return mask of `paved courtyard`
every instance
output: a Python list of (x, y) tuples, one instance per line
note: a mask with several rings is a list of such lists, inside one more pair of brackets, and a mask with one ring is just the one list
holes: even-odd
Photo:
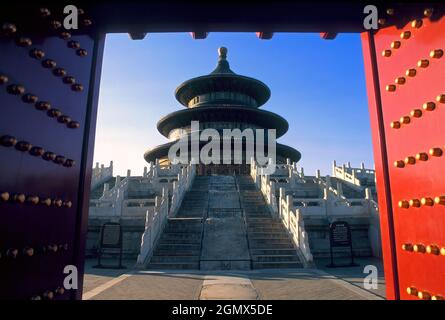
[(316, 262), (318, 269), (297, 269), (234, 271), (195, 271), (171, 270), (159, 271), (137, 270), (133, 268), (134, 261), (125, 261), (126, 269), (97, 269), (92, 267), (97, 261), (87, 260), (84, 284), (84, 299), (103, 300), (111, 299), (116, 300), (130, 299), (139, 300), (196, 300), (200, 299), (267, 300), (295, 299), (300, 300), (351, 300), (384, 299), (385, 286), (383, 278), (379, 273), (378, 288), (369, 290), (363, 289), (363, 267), (368, 264), (374, 264), (381, 270), (381, 266), (376, 259), (359, 259), (359, 267), (345, 268), (325, 268), (326, 261), (321, 260)]

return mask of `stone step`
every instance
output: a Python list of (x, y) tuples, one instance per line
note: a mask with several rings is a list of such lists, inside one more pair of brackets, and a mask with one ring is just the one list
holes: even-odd
[(207, 200), (188, 200), (184, 201), (183, 199), (183, 203), (182, 201), (181, 206), (186, 206), (190, 207), (203, 208), (207, 206), (208, 202)]
[(253, 207), (264, 208), (268, 205), (262, 200), (250, 200), (248, 201), (244, 199), (241, 199), (241, 203), (243, 203), (245, 208), (249, 207)]
[(249, 232), (248, 235), (249, 239), (253, 239), (251, 240), (258, 239), (285, 239), (289, 240), (289, 239), (288, 235), (284, 232), (280, 232), (278, 231), (276, 232)]
[(253, 218), (247, 219), (250, 221), (248, 222), (257, 223), (269, 223), (271, 222), (277, 224), (281, 224), (281, 221), (272, 217), (270, 214), (268, 217)]
[(297, 255), (293, 254), (294, 255), (262, 255), (252, 256), (253, 263), (254, 262), (292, 262), (296, 261), (298, 262), (299, 260)]
[(280, 229), (284, 228), (283, 224), (281, 222), (277, 222), (273, 220), (269, 221), (261, 222), (252, 222), (248, 217), (247, 222), (247, 226), (250, 228), (267, 228)]
[(189, 213), (191, 214), (183, 214), (179, 215), (182, 217), (195, 218), (200, 218), (204, 217), (204, 214), (195, 214)]
[(259, 211), (268, 210), (268, 208), (266, 204), (264, 203), (251, 203), (241, 202), (244, 209), (249, 210)]
[(252, 214), (261, 214), (265, 216), (266, 217), (270, 217), (270, 215), (269, 211), (267, 207), (257, 208), (247, 207), (243, 206), (244, 212)]
[(201, 232), (202, 228), (202, 224), (196, 225), (171, 225), (169, 224), (165, 227), (164, 232)]
[[(192, 222), (194, 223), (168, 223), (166, 227), (169, 228), (185, 228), (198, 229), (202, 227), (202, 223), (200, 222)], [(199, 219), (199, 221), (200, 221), (203, 219)]]
[(251, 252), (252, 257), (255, 256), (260, 256), (279, 255), (294, 255), (295, 253), (295, 249), (293, 248), (277, 249), (279, 248), (273, 248), (271, 249), (252, 249)]
[(274, 246), (293, 246), (292, 242), (288, 239), (250, 239), (249, 237), (249, 243), (250, 247), (255, 248), (259, 248), (259, 247), (263, 248), (267, 246), (270, 246), (267, 248), (271, 248)]
[(185, 198), (184, 196), (183, 202), (182, 200), (181, 205), (199, 205), (203, 206), (207, 204), (208, 203), (208, 199), (207, 197), (202, 199), (194, 198)]
[(150, 263), (182, 263), (199, 262), (200, 258), (198, 255), (193, 256), (191, 255), (184, 255), (186, 256), (178, 255), (173, 255), (169, 256), (165, 255), (161, 256), (159, 255), (155, 255), (157, 256), (154, 256), (150, 259)]
[(293, 262), (252, 262), (252, 265), (254, 269), (272, 269), (291, 268), (289, 269), (298, 268), (303, 268), (303, 264), (301, 262), (295, 261)]
[(173, 218), (169, 218), (168, 221), (169, 224), (194, 224), (192, 223), (200, 224), (202, 221), (202, 219), (194, 218), (187, 218), (175, 217)]
[(186, 217), (182, 215), (202, 215), (206, 213), (207, 209), (207, 207), (203, 208), (193, 208), (181, 207), (178, 212), (177, 215), (177, 217), (187, 218)]
[(255, 215), (256, 215), (260, 216), (257, 218), (269, 218), (271, 217), (268, 208), (259, 210), (253, 209), (248, 209), (244, 208), (244, 212), (248, 215), (251, 215), (253, 219)]
[(264, 213), (252, 213), (246, 212), (245, 214), (246, 218), (256, 218), (267, 217), (271, 215)]
[(270, 216), (260, 217), (253, 217), (247, 218), (247, 222), (250, 224), (255, 225), (281, 225), (283, 224), (279, 221), (273, 218), (269, 215)]
[(198, 246), (201, 242), (201, 240), (200, 238), (192, 239), (179, 239), (181, 240), (175, 239), (171, 239), (163, 237), (162, 236), (159, 243), (162, 244), (198, 244)]
[(202, 210), (198, 211), (193, 210), (181, 209), (177, 214), (178, 217), (188, 218), (187, 217), (191, 218), (195, 217), (196, 218), (202, 218), (206, 212), (206, 210)]
[[(202, 223), (181, 224), (173, 224), (169, 223), (166, 225), (166, 229), (182, 230), (200, 230), (202, 227)], [(187, 231), (183, 231), (185, 232)]]
[(201, 228), (203, 224), (201, 221), (203, 220), (199, 218), (198, 220), (197, 218), (197, 222), (183, 223), (174, 223), (168, 222), (167, 227), (170, 228), (190, 228), (192, 229), (197, 228)]
[(158, 249), (163, 250), (168, 250), (179, 251), (183, 250), (186, 251), (195, 250), (199, 250), (201, 249), (201, 245), (199, 244), (180, 244), (182, 243), (167, 244), (159, 243), (157, 247)]
[(150, 263), (147, 265), (147, 269), (194, 269), (199, 270), (199, 262), (195, 262), (179, 263), (181, 262), (176, 263), (172, 262), (173, 263)]
[(190, 239), (201, 239), (202, 233), (200, 232), (171, 232), (173, 233), (168, 232), (164, 232), (161, 237), (161, 239), (179, 240)]
[(247, 219), (258, 218), (266, 218), (270, 217), (270, 214), (267, 212), (245, 212)]
[(252, 227), (248, 225), (248, 229), (247, 229), (249, 234), (252, 233), (268, 233), (285, 232), (285, 228), (282, 226), (270, 226), (256, 227)]
[(153, 256), (198, 256), (200, 255), (200, 251), (198, 250), (182, 250), (180, 251), (170, 250), (156, 249)]
[(180, 211), (203, 211), (207, 209), (208, 205), (206, 204), (199, 204), (193, 203), (195, 204), (185, 204), (181, 205)]
[(255, 250), (259, 250), (272, 249), (274, 250), (279, 249), (283, 249), (294, 250), (294, 247), (292, 243), (255, 243), (251, 242), (250, 241), (249, 246), (252, 251)]
[(267, 232), (285, 232), (285, 230), (284, 226), (278, 225), (266, 225), (268, 224), (260, 225), (255, 225), (253, 226), (248, 223), (247, 222), (248, 231), (251, 232), (261, 232), (264, 230)]
[(167, 227), (164, 229), (164, 233), (167, 234), (179, 234), (186, 233), (197, 234), (201, 235), (202, 231), (202, 227), (196, 228), (171, 228)]
[(272, 244), (274, 243), (278, 244), (283, 243), (290, 243), (291, 241), (288, 236), (276, 238), (262, 237), (261, 239), (260, 237), (256, 238), (251, 238), (249, 234), (249, 238), (250, 242), (255, 243), (268, 243)]

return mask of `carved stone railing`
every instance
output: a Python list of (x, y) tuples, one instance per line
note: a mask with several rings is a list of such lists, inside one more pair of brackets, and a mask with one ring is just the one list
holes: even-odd
[(142, 236), (140, 253), (137, 261), (139, 265), (144, 265), (151, 257), (157, 241), (162, 233), (169, 217), (174, 217), (179, 209), (185, 193), (190, 189), (196, 174), (196, 169), (195, 165), (190, 165), (181, 169), (181, 171), (178, 175), (178, 181), (173, 183), (173, 189), (171, 201), (171, 205), (169, 207), (169, 196), (168, 189), (164, 187), (161, 198), (156, 196), (154, 212), (147, 211), (145, 229)]
[(167, 221), (169, 211), (168, 202), (168, 191), (166, 191), (162, 197), (156, 197), (155, 206), (155, 211), (147, 211), (146, 216), (145, 229), (141, 239), (141, 244), (140, 253), (137, 259), (137, 263), (142, 265), (151, 257), (154, 248), (162, 232)]
[(186, 191), (190, 189), (192, 183), (196, 175), (196, 165), (190, 165), (186, 167), (183, 167), (178, 175), (178, 181), (173, 182), (172, 202), (171, 203), (170, 216), (175, 216), (181, 204)]
[[(319, 218), (329, 221), (345, 218), (367, 218), (369, 222), (369, 238), (374, 256), (381, 256), (378, 204), (372, 199), (371, 187), (365, 188), (365, 198), (352, 199), (344, 197), (341, 183), (332, 186), (330, 175), (322, 178), (318, 169), (315, 176), (305, 176), (303, 168), (298, 171), (296, 163), (280, 164), (280, 170), (288, 169), (288, 176), (266, 175), (261, 175), (261, 170), (253, 160), (251, 166), (251, 175), (266, 200), (272, 212), (276, 213), (286, 227), (295, 244), (300, 250), (307, 262), (312, 262), (312, 255), (309, 247), (308, 236), (304, 226), (304, 219), (311, 219), (311, 223)], [(315, 183), (323, 192), (323, 197), (305, 198), (294, 198), (291, 194), (304, 183)], [(359, 186), (356, 174), (373, 176), (374, 170), (352, 168), (351, 172), (335, 166), (339, 175), (341, 171), (343, 181), (354, 181), (362, 191), (364, 186)], [(279, 188), (279, 195), (277, 200), (276, 192)], [(285, 179), (287, 183), (279, 183)]]
[(273, 215), (273, 216), (277, 217), (278, 215), (278, 206), (277, 202), (276, 193), (275, 182), (271, 181), (270, 180), (270, 176), (266, 175), (268, 176), (260, 176), (260, 189)]
[(103, 164), (99, 166), (99, 163), (97, 162), (95, 167), (93, 168), (92, 172), (91, 185), (91, 189), (95, 189), (95, 188), (109, 179), (113, 176), (113, 161), (111, 161), (109, 167), (105, 167)]
[(350, 163), (348, 163), (348, 166), (344, 165), (338, 167), (334, 160), (332, 167), (332, 173), (334, 177), (341, 179), (350, 183), (357, 186), (362, 186), (362, 180), (364, 179), (368, 181), (371, 180), (375, 180), (375, 170), (371, 169), (365, 169), (363, 162), (360, 168), (354, 168), (350, 166)]
[[(310, 265), (313, 261), (313, 257), (310, 250), (308, 235), (305, 230), (304, 223), (300, 210), (295, 208), (293, 204), (294, 201), (292, 195), (288, 195), (284, 197), (280, 196), (279, 203), (280, 208), (279, 212), (279, 216), (283, 223), (288, 233), (301, 254), (304, 261), (302, 262), (306, 265)], [(279, 192), (282, 194), (285, 192)]]

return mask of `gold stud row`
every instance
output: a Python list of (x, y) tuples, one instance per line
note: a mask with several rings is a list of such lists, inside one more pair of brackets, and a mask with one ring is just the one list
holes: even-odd
[(63, 200), (59, 198), (40, 197), (36, 195), (26, 195), (22, 193), (15, 193), (11, 194), (6, 191), (2, 191), (4, 192), (0, 192), (0, 203), (5, 202), (10, 202), (22, 204), (43, 205), (48, 207), (52, 206), (58, 208), (71, 208), (73, 203), (69, 200)]
[[(423, 15), (426, 17), (431, 17), (433, 13), (433, 9), (431, 8), (426, 8), (425, 10), (424, 8)], [(418, 24), (418, 21), (422, 22), (422, 20), (417, 20), (412, 21), (411, 26), (414, 28), (419, 28), (423, 25), (422, 24)], [(386, 11), (385, 11), (388, 16), (394, 16), (395, 12), (394, 8), (387, 8)], [(379, 24), (383, 25), (386, 23), (386, 19), (384, 18), (380, 19), (379, 20)]]
[(56, 289), (52, 290), (47, 290), (41, 294), (40, 295), (36, 295), (32, 297), (31, 296), (31, 300), (53, 300), (55, 296), (59, 296), (64, 294), (65, 293), (65, 289), (62, 287), (57, 287)]
[(428, 153), (424, 152), (420, 152), (418, 153), (414, 156), (408, 156), (406, 157), (402, 160), (398, 160), (394, 161), (394, 167), (399, 168), (404, 168), (408, 165), (414, 165), (420, 161), (428, 161), (430, 157), (441, 157), (444, 153), (445, 152), (441, 149), (443, 148), (436, 147), (432, 147), (434, 148), (429, 149)]
[[(407, 40), (412, 37), (412, 32), (407, 30), (401, 32), (400, 37), (403, 40)], [(420, 28), (423, 24), (422, 20), (418, 19), (411, 21), (411, 27), (416, 29)], [(390, 46), (391, 48), (396, 50), (400, 48), (402, 43), (400, 43), (402, 42), (397, 40), (392, 42)], [(392, 55), (392, 51), (390, 49), (386, 49), (382, 51), (382, 56), (386, 57), (390, 57)], [(393, 14), (393, 9), (387, 9), (390, 10)]]
[[(76, 54), (81, 57), (83, 57), (87, 55), (87, 50), (82, 48), (79, 42), (74, 40), (68, 40), (71, 38), (71, 34), (67, 32), (62, 32), (58, 35), (62, 39), (67, 40), (67, 47), (76, 50)], [(32, 46), (32, 42), (33, 43), (31, 38), (21, 36), (16, 39), (16, 44), (21, 47), (28, 47)], [(31, 57), (38, 59), (44, 58), (45, 54), (42, 50), (38, 49), (32, 49), (29, 53)]]
[[(64, 244), (51, 244), (47, 245), (39, 246), (35, 248), (28, 246), (25, 247), (20, 250), (21, 249), (15, 248), (10, 248), (6, 250), (4, 256), (5, 258), (16, 259), (20, 254), (25, 257), (31, 257), (37, 254), (44, 254), (52, 252), (54, 253), (68, 250), (68, 244), (66, 243)], [(0, 258), (4, 257), (3, 256), (0, 250)]]
[(425, 245), (421, 243), (411, 244), (413, 243), (405, 243), (403, 244), (402, 245), (402, 250), (408, 252), (427, 254), (445, 256), (445, 246), (441, 247), (435, 244)]
[[(430, 51), (429, 56), (432, 59), (439, 59), (443, 57), (444, 53), (443, 49), (435, 49)], [(427, 68), (430, 64), (430, 60), (426, 59), (420, 59), (417, 63), (417, 68)], [(411, 78), (416, 76), (417, 72), (415, 68), (409, 68), (405, 73), (406, 76)], [(395, 78), (395, 83), (398, 85), (404, 85), (407, 79), (404, 76)], [(397, 86), (393, 84), (388, 84), (385, 89), (389, 92), (393, 92), (397, 90)], [(401, 41), (395, 41), (391, 44), (391, 48), (396, 49), (400, 48), (401, 44)], [(386, 49), (382, 51), (382, 56), (387, 57), (391, 57), (391, 50)], [(405, 31), (403, 34), (410, 31)]]
[(422, 300), (444, 300), (444, 298), (442, 295), (436, 294), (432, 294), (428, 291), (424, 290), (420, 290), (413, 286), (411, 286), (407, 288), (406, 291), (408, 295), (416, 296), (418, 298)]
[(390, 122), (390, 127), (394, 129), (399, 129), (403, 126), (401, 125), (406, 125), (412, 123), (411, 119), (416, 118), (421, 118), (423, 115), (423, 111), (433, 111), (437, 109), (437, 107), (438, 103), (445, 104), (445, 94), (441, 94), (436, 97), (436, 102), (430, 101), (426, 102), (422, 105), (422, 109), (414, 109), (410, 111), (410, 116), (402, 116), (399, 120)]
[[(83, 57), (87, 55), (87, 50), (80, 48), (80, 43), (70, 39), (67, 43), (67, 47), (78, 50), (76, 52), (78, 56)], [(22, 36), (16, 37), (16, 44), (21, 47), (31, 47), (33, 43), (31, 38)], [(7, 23), (2, 24), (2, 33), (10, 35), (17, 33), (17, 27), (13, 24)], [(40, 60), (45, 57), (45, 53), (42, 49), (34, 48), (29, 51), (29, 56), (35, 59)], [(42, 66), (46, 68), (54, 68), (56, 65), (55, 61), (51, 59), (48, 59), (42, 62)], [(59, 67), (52, 72), (56, 76), (64, 76), (67, 72)], [(83, 91), (83, 85), (79, 84), (71, 84), (71, 89), (76, 92)], [(50, 24), (54, 29), (58, 29), (62, 26), (60, 22), (56, 20), (52, 20)], [(71, 34), (67, 32), (62, 32), (59, 36), (63, 39), (67, 40), (71, 38)]]
[(418, 208), (422, 206), (425, 207), (430, 207), (436, 205), (445, 205), (445, 195), (440, 195), (442, 196), (430, 197), (423, 197), (419, 199), (413, 198), (415, 199), (403, 200), (398, 201), (398, 207), (403, 209), (414, 208)]
[[(56, 118), (59, 123), (65, 124), (68, 128), (75, 129), (80, 128), (80, 123), (72, 119), (66, 115), (62, 115), (61, 111), (52, 107), (50, 102), (44, 101), (39, 101), (39, 97), (37, 95), (30, 93), (25, 93), (26, 90), (24, 86), (19, 84), (11, 84), (6, 87), (6, 91), (12, 95), (21, 96), (22, 102), (30, 104), (34, 104), (35, 109), (42, 111), (47, 111), (47, 115), (51, 118)], [(0, 85), (8, 84), (9, 79), (6, 75), (0, 74)], [(73, 77), (68, 76), (63, 78), (63, 81), (67, 83), (73, 83), (73, 85), (78, 85), (73, 82)], [(47, 64), (52, 64), (52, 61), (45, 60)]]
[(30, 143), (26, 141), (18, 141), (18, 139), (13, 136), (8, 135), (4, 135), (0, 137), (0, 145), (6, 147), (13, 147), (17, 150), (23, 152), (28, 152), (31, 156), (42, 157), (42, 159), (48, 161), (52, 161), (57, 164), (62, 165), (65, 167), (72, 167), (75, 165), (75, 161), (72, 159), (68, 159), (61, 155), (57, 155), (53, 152), (49, 151), (45, 151), (42, 147), (34, 146)]
[[(56, 67), (57, 63), (54, 60), (50, 59), (45, 59), (47, 60), (43, 60), (41, 64), (44, 68), (51, 69), (54, 76), (59, 77), (63, 77), (62, 79), (65, 84), (67, 84), (71, 85), (71, 89), (76, 92), (79, 92), (83, 90), (83, 85), (76, 83), (68, 82), (64, 80), (66, 80), (67, 72), (64, 68)], [(45, 57), (45, 53), (44, 51), (40, 49), (34, 48), (29, 51), (29, 56), (37, 60), (41, 60)], [(73, 79), (75, 78), (71, 77), (69, 77)]]

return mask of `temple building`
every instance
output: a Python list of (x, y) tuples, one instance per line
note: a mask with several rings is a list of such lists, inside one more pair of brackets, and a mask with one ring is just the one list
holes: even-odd
[[(128, 169), (126, 177), (113, 176), (113, 163), (108, 167), (96, 165), (92, 176), (86, 256), (95, 256), (100, 246), (101, 226), (109, 222), (120, 223), (123, 233), (123, 252), (126, 258), (134, 259), (140, 268), (153, 269), (245, 270), (314, 267), (317, 259), (327, 258), (330, 254), (330, 224), (336, 220), (350, 224), (352, 249), (356, 257), (381, 257), (379, 218), (374, 170), (365, 168), (364, 164), (355, 168), (349, 163), (340, 166), (334, 161), (331, 175), (322, 176), (319, 170), (310, 176), (297, 166), (302, 154), (291, 147), (274, 142), (288, 131), (288, 122), (278, 114), (258, 109), (270, 99), (270, 89), (259, 80), (235, 74), (229, 67), (226, 48), (220, 47), (217, 68), (209, 74), (188, 80), (176, 88), (176, 98), (186, 109), (171, 113), (158, 122), (157, 129), (171, 141), (147, 151), (144, 156), (150, 166), (144, 168), (142, 175), (132, 175)], [(185, 163), (177, 162), (176, 144), (183, 141), (187, 156)], [(216, 132), (219, 139), (212, 149), (207, 147), (209, 141), (201, 137), (206, 132)], [(218, 161), (211, 163), (202, 160), (202, 151), (210, 151)], [(349, 248), (341, 248), (336, 254), (344, 257), (350, 254)], [(223, 134), (228, 131), (243, 133), (237, 136)], [(193, 150), (198, 150), (200, 160), (196, 162)], [(265, 166), (274, 168), (271, 173), (264, 173)], [(256, 133), (249, 137), (243, 136), (245, 132)], [(256, 150), (252, 156), (250, 142)]]
[[(224, 129), (238, 129), (244, 132), (245, 129), (263, 129), (264, 131), (257, 131), (251, 143), (255, 145), (255, 155), (258, 155), (258, 150), (267, 157), (269, 149), (269, 138), (272, 143), (268, 129), (275, 130), (276, 138), (283, 136), (288, 130), (288, 122), (282, 117), (272, 112), (258, 109), (269, 100), (271, 93), (269, 88), (262, 82), (253, 78), (236, 74), (230, 68), (225, 47), (220, 47), (218, 51), (219, 55), (217, 66), (210, 74), (190, 79), (181, 84), (175, 91), (176, 98), (186, 109), (171, 113), (161, 119), (157, 125), (159, 132), (171, 141), (147, 151), (144, 156), (147, 162), (154, 162), (158, 159), (161, 164), (167, 164), (171, 162), (168, 156), (170, 147), (182, 138), (188, 138), (190, 150), (193, 132), (197, 133), (191, 125), (192, 121), (199, 121), (199, 132), (210, 128), (218, 131), (222, 138)], [(230, 138), (230, 157), (227, 158), (223, 151), (223, 140), (220, 141), (220, 161), (216, 164), (205, 164), (201, 161), (197, 169), (198, 175), (211, 174), (248, 174), (250, 170), (250, 156), (245, 150), (249, 147), (245, 138), (241, 141)], [(289, 146), (277, 143), (275, 146), (276, 150), (276, 163), (285, 163), (287, 158), (296, 163), (301, 157), (301, 153)], [(242, 161), (235, 161), (234, 153), (239, 151), (239, 157)], [(199, 141), (199, 150), (201, 151), (206, 142)], [(264, 135), (259, 140), (258, 134)], [(190, 160), (190, 152), (186, 160)]]

